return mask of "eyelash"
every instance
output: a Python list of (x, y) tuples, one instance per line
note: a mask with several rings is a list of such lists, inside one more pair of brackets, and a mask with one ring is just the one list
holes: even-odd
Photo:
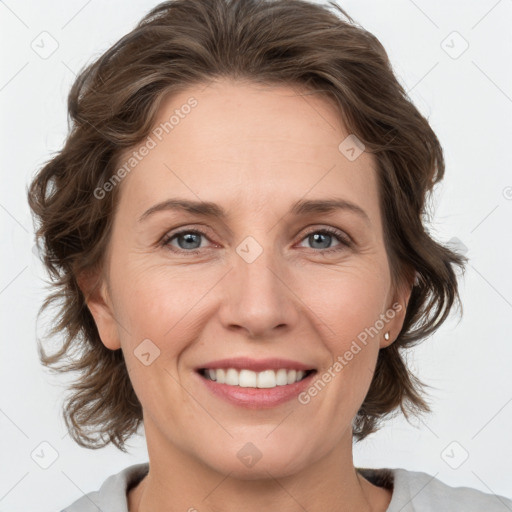
[[(303, 235), (300, 241), (302, 241), (311, 235), (316, 233), (333, 235), (341, 244), (332, 248), (315, 250), (315, 252), (326, 253), (337, 252), (352, 247), (352, 241), (345, 235), (337, 229), (326, 227), (328, 228), (313, 229)], [(167, 248), (173, 252), (178, 253), (184, 253), (188, 255), (195, 255), (200, 253), (201, 249), (185, 250), (176, 248), (170, 245), (171, 240), (185, 234), (194, 234), (201, 235), (208, 239), (208, 237), (206, 233), (200, 230), (194, 229), (186, 229), (165, 236), (161, 241), (160, 245)]]

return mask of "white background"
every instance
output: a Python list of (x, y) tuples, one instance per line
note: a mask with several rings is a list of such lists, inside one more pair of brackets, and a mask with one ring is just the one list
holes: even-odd
[[(399, 467), (428, 473), (453, 486), (462, 485), (512, 498), (512, 477), (510, 472), (512, 419), (512, 336), (512, 280), (510, 269), (512, 250), (512, 172), (510, 151), (512, 130), (512, 0), (453, 1), (397, 0), (382, 2), (353, 0), (340, 2), (352, 17), (379, 38), (388, 52), (397, 75), (421, 112), (429, 119), (444, 148), (448, 174), (435, 196), (435, 214), (429, 230), (442, 243), (456, 238), (458, 248), (466, 247), (470, 263), (460, 288), (465, 312), (460, 323), (455, 315), (434, 336), (414, 350), (412, 363), (421, 378), (431, 386), (433, 414), (410, 424), (399, 417), (354, 448), (355, 465), (361, 467)], [(0, 511), (58, 511), (85, 493), (99, 488), (108, 475), (148, 458), (143, 437), (132, 438), (130, 456), (112, 447), (94, 451), (78, 447), (67, 434), (60, 413), (67, 378), (43, 371), (36, 354), (36, 315), (44, 296), (41, 265), (33, 252), (33, 228), (26, 199), (26, 185), (38, 168), (61, 146), (67, 132), (66, 97), (77, 72), (130, 30), (156, 1), (17, 1), (0, 2), (1, 66), (0, 80), (2, 179), (0, 199), (1, 246), (0, 307), (2, 332), (0, 390)], [(30, 456), (45, 440), (59, 453), (51, 467), (43, 470)], [(30, 47), (45, 30), (59, 43), (56, 51), (45, 60)], [(453, 59), (463, 48), (463, 38), (470, 45), (464, 53)], [(467, 451), (468, 459), (455, 470), (451, 466), (459, 464)]]

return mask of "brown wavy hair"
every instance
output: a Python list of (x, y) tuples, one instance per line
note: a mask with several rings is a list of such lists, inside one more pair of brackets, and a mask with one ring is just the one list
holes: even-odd
[(401, 410), (405, 415), (431, 411), (425, 397), (424, 384), (410, 371), (401, 351), (432, 335), (445, 320), (456, 300), (461, 307), (455, 265), (463, 269), (467, 259), (432, 239), (425, 227), (428, 196), (445, 173), (442, 147), (426, 119), (420, 114), (395, 76), (385, 50), (376, 37), (362, 28), (336, 3), (321, 5), (299, 0), (174, 0), (158, 4), (127, 34), (90, 65), (84, 66), (73, 84), (68, 97), (69, 131), (64, 147), (40, 168), (29, 187), (28, 198), (37, 226), (36, 235), (50, 279), (51, 290), (39, 312), (56, 305), (55, 323), (48, 336), (62, 335), (62, 346), (49, 356), (38, 339), (39, 358), (46, 367), (58, 372), (79, 372), (63, 407), (63, 418), (73, 439), (81, 446), (94, 449), (112, 443), (126, 453), (125, 442), (142, 424), (142, 407), (132, 387), (121, 348), (113, 351), (103, 345), (79, 284), (80, 277), (101, 270), (111, 230), (120, 187), (115, 187), (101, 201), (93, 193), (114, 175), (121, 154), (144, 140), (152, 129), (161, 103), (168, 95), (224, 77), (254, 83), (298, 87), (320, 93), (333, 100), (346, 127), (366, 145), (366, 151), (376, 156), (380, 207), (384, 225), (385, 242), (393, 285), (415, 279), (402, 328), (393, 344), (380, 350), (371, 386), (353, 422), (353, 435), (358, 442), (379, 428), (383, 418)]

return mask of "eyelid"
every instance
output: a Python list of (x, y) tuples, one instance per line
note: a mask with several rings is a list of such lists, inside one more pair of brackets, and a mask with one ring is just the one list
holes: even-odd
[[(166, 232), (161, 238), (158, 243), (159, 246), (165, 247), (170, 245), (169, 242), (173, 239), (179, 235), (190, 233), (198, 234), (209, 240), (210, 242), (215, 244), (210, 238), (207, 233), (208, 229), (205, 227), (189, 227), (185, 226), (181, 226)], [(184, 253), (193, 254), (201, 250), (209, 249), (210, 248), (205, 248), (189, 250), (188, 251), (178, 248), (174, 248), (174, 252), (180, 252)]]
[(348, 245), (352, 245), (354, 242), (350, 236), (344, 231), (338, 228), (331, 226), (319, 225), (315, 225), (302, 234), (301, 240), (307, 236), (313, 233), (320, 232), (326, 232), (330, 234), (334, 235), (340, 238), (344, 242)]
[[(347, 248), (353, 247), (354, 242), (350, 236), (345, 232), (332, 226), (320, 225), (313, 225), (305, 228), (308, 231), (301, 231), (300, 237), (296, 243), (299, 243), (313, 233), (326, 233), (338, 238), (338, 241)], [(204, 237), (214, 244), (208, 235), (206, 227), (189, 227), (185, 225), (176, 228), (165, 233), (157, 245), (164, 247), (170, 247), (169, 242), (179, 235), (190, 233), (198, 234)], [(196, 254), (203, 250), (212, 249), (209, 247), (187, 250), (176, 248), (170, 248), (172, 252), (184, 254)], [(340, 251), (336, 247), (318, 250), (312, 249), (314, 252), (323, 253), (331, 251)]]

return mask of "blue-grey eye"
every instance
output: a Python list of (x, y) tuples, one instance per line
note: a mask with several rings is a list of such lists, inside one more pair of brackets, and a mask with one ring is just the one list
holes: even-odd
[[(308, 239), (311, 244), (313, 248), (317, 248), (322, 249), (329, 248), (333, 237), (331, 234), (320, 232), (309, 234)], [(321, 244), (319, 246), (314, 244)]]
[[(180, 249), (198, 249), (201, 245), (201, 237), (204, 236), (200, 233), (191, 231), (179, 233), (172, 236), (178, 241), (178, 245)], [(183, 241), (183, 243), (180, 242)]]

